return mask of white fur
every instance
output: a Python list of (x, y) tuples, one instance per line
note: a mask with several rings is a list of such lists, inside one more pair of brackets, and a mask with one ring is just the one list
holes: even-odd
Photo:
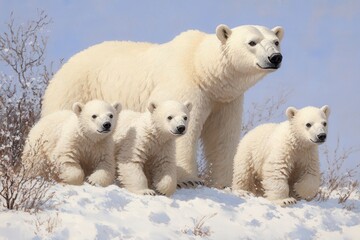
[[(87, 101), (94, 98), (103, 99), (107, 101), (119, 101), (128, 109), (144, 112), (147, 101), (159, 101), (173, 99), (181, 102), (188, 101), (193, 103), (192, 119), (189, 125), (188, 135), (177, 140), (176, 147), (176, 155), (178, 178), (178, 182), (199, 180), (196, 161), (196, 147), (200, 136), (204, 145), (204, 153), (211, 169), (210, 174), (213, 186), (222, 187), (231, 185), (232, 162), (240, 136), (243, 102), (243, 96), (246, 90), (253, 86), (263, 77), (275, 69), (262, 69), (270, 66), (269, 57), (274, 53), (280, 53), (280, 48), (274, 44), (283, 38), (283, 30), (280, 26), (271, 30), (261, 26), (242, 26), (231, 29), (224, 25), (220, 25), (217, 30), (217, 34), (207, 34), (199, 31), (193, 30), (182, 33), (171, 41), (163, 44), (140, 43), (130, 42), (105, 42), (91, 47), (75, 55), (59, 70), (50, 83), (45, 93), (42, 112), (43, 116), (60, 109), (69, 109), (74, 101)], [(256, 41), (256, 46), (249, 46), (250, 41)]]
[(323, 108), (308, 107), (298, 110), (290, 106), (286, 112), (289, 120), (278, 124), (273, 123), (261, 125), (248, 133), (241, 141), (238, 147), (234, 162), (233, 191), (249, 191), (258, 195), (264, 195), (269, 199), (281, 205), (286, 205), (296, 203), (295, 198), (302, 199), (311, 200), (316, 194), (320, 185), (320, 172), (318, 154), (319, 134), (327, 134), (327, 120), (330, 112), (328, 106), (321, 107)]
[[(65, 183), (77, 185), (82, 184), (86, 176), (89, 183), (102, 186), (106, 186), (114, 182), (115, 174), (114, 144), (111, 137), (116, 126), (118, 113), (121, 109), (121, 105), (117, 103), (111, 105), (105, 102), (98, 100), (92, 100), (84, 105), (80, 103), (73, 104), (73, 111), (66, 110), (58, 111), (41, 118), (37, 124), (32, 128), (27, 139), (23, 154), (23, 160), (25, 167), (30, 170), (32, 165), (37, 166), (36, 169), (41, 169), (41, 165), (46, 161), (53, 163), (59, 167), (59, 180)], [(110, 123), (111, 126), (107, 132), (103, 126), (106, 123)]]
[[(176, 189), (175, 139), (185, 134), (189, 119), (189, 113), (192, 104), (188, 103), (184, 105), (175, 101), (166, 101), (159, 104), (151, 101), (146, 112), (142, 113), (125, 110), (120, 114), (118, 121), (118, 126), (113, 137), (116, 145), (116, 158), (118, 169), (118, 179), (121, 186), (132, 192), (140, 194), (155, 194), (155, 191), (161, 194), (168, 196), (172, 195)], [(182, 134), (177, 130), (182, 126), (185, 130)]]

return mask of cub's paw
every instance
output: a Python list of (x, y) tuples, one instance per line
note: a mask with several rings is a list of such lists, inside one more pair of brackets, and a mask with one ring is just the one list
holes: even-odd
[(178, 182), (177, 185), (177, 189), (188, 188), (195, 188), (199, 186), (203, 186), (205, 185), (203, 181), (201, 180), (190, 180), (188, 181)]
[(86, 181), (90, 184), (96, 186), (106, 187), (112, 184), (114, 180), (112, 176), (111, 178), (110, 176), (98, 171), (99, 172), (95, 172), (86, 178)]
[(283, 207), (293, 205), (297, 203), (297, 200), (294, 198), (290, 197), (290, 198), (281, 199), (277, 200), (273, 200), (273, 202)]
[(166, 194), (161, 192), (157, 190), (155, 190), (156, 195), (162, 196), (166, 196)]
[(153, 190), (149, 189), (144, 189), (142, 190), (138, 190), (134, 192), (137, 194), (142, 195), (146, 195), (155, 196), (156, 194), (157, 193)]

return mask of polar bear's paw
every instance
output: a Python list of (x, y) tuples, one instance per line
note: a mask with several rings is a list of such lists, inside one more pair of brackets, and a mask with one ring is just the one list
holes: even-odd
[(142, 195), (146, 195), (155, 196), (156, 194), (157, 193), (153, 190), (149, 189), (144, 189), (135, 191), (133, 191), (137, 194)]
[(188, 181), (178, 182), (177, 185), (177, 189), (188, 188), (195, 188), (199, 186), (203, 186), (205, 185), (203, 181), (201, 180), (190, 180)]
[(297, 203), (297, 200), (294, 198), (290, 197), (290, 198), (281, 199), (277, 200), (273, 200), (273, 202), (283, 207), (293, 205)]

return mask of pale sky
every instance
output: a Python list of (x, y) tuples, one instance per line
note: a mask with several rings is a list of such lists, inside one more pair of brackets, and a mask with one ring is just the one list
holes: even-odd
[[(4, 23), (12, 10), (19, 22), (34, 18), (38, 9), (44, 9), (54, 21), (49, 27), (49, 38), (47, 60), (67, 59), (76, 53), (94, 44), (107, 40), (120, 40), (143, 41), (161, 43), (169, 41), (181, 32), (190, 29), (196, 29), (213, 34), (217, 25), (222, 23), (232, 27), (247, 24), (263, 25), (271, 28), (279, 25), (284, 27), (285, 35), (282, 43), (283, 63), (280, 69), (266, 77), (245, 95), (245, 111), (252, 102), (260, 102), (267, 97), (276, 96), (283, 90), (292, 90), (282, 111), (291, 105), (299, 108), (311, 105), (319, 107), (326, 104), (332, 108), (329, 123), (329, 136), (327, 146), (333, 148), (339, 136), (343, 148), (360, 147), (360, 47), (360, 1), (348, 1), (344, 0), (332, 1), (257, 1), (251, 0), (247, 1), (181, 0), (183, 1), (155, 0), (151, 1), (79, 0), (74, 1), (64, 0), (0, 0), (0, 31), (3, 32), (5, 27)], [(360, 163), (360, 151), (352, 156), (350, 166)], [(286, 120), (283, 115), (275, 121)]]

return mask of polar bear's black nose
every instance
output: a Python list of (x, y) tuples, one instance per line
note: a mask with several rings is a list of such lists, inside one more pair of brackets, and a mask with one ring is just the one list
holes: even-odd
[(181, 126), (177, 126), (177, 130), (179, 133), (183, 133), (185, 130), (185, 126), (183, 125), (179, 125)]
[(282, 61), (282, 55), (279, 53), (274, 53), (269, 57), (269, 61), (274, 64), (277, 65), (281, 63)]
[(103, 128), (106, 130), (109, 130), (111, 127), (111, 123), (110, 122), (106, 122), (103, 124)]
[(322, 134), (317, 135), (317, 138), (321, 141), (325, 141), (326, 137), (327, 137), (325, 133), (320, 133)]

